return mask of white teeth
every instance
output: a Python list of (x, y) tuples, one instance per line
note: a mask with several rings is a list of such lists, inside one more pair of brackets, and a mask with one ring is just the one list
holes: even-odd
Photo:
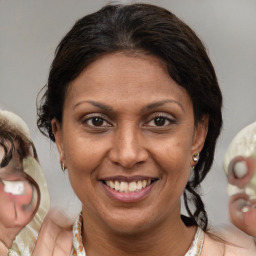
[(137, 190), (138, 190), (142, 189), (142, 181), (138, 181), (136, 185), (137, 185)]
[(122, 181), (121, 182), (117, 181), (105, 181), (106, 185), (115, 190), (124, 193), (133, 192), (138, 191), (142, 189), (151, 184), (151, 180), (150, 179), (148, 180), (140, 180), (136, 182), (137, 181), (129, 182), (130, 183)]
[(120, 187), (120, 183), (117, 181), (115, 181), (115, 185), (114, 189), (118, 191), (119, 191)]
[(244, 206), (241, 210), (241, 212), (245, 213), (251, 210), (251, 207), (249, 206)]
[(10, 193), (14, 195), (22, 195), (26, 193), (25, 184), (23, 181), (8, 181), (2, 180), (2, 181), (4, 184), (4, 190), (6, 193)]
[(242, 178), (248, 173), (248, 169), (246, 163), (242, 161), (235, 163), (234, 168), (233, 166), (234, 170), (234, 173), (237, 178)]
[(127, 193), (128, 192), (128, 188), (129, 186), (127, 182), (121, 182), (120, 185), (120, 192), (124, 192)]
[(110, 187), (113, 188), (115, 187), (115, 185), (113, 181), (110, 181)]
[(144, 180), (142, 182), (142, 188), (145, 188), (147, 184), (147, 182), (148, 181)]
[(132, 182), (130, 183), (129, 184), (129, 192), (133, 192), (136, 191), (137, 187), (136, 182)]

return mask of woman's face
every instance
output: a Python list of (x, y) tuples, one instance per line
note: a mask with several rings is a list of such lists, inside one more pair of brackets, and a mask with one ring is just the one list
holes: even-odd
[(177, 85), (168, 74), (163, 65), (156, 57), (143, 55), (127, 55), (119, 53), (104, 56), (91, 64), (70, 84), (66, 97), (63, 110), (63, 121), (61, 125), (54, 119), (52, 123), (60, 156), (60, 160), (67, 167), (71, 184), (75, 192), (83, 204), (83, 213), (89, 223), (94, 223), (109, 230), (128, 233), (146, 230), (150, 227), (156, 227), (161, 223), (176, 223), (180, 215), (180, 198), (189, 177), (191, 166), (195, 164), (191, 156), (202, 149), (207, 130), (207, 119), (195, 127), (194, 123), (192, 103), (185, 89)]

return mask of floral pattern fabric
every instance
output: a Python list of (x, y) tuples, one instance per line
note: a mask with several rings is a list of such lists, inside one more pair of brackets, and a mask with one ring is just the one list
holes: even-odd
[(71, 256), (86, 256), (86, 254), (83, 246), (82, 239), (82, 235), (81, 235), (83, 219), (82, 218), (82, 213), (80, 213), (80, 214), (75, 222), (73, 226), (73, 248), (71, 254)]

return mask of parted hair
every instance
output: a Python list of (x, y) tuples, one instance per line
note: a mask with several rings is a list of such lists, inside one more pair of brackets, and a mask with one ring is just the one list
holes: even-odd
[(186, 225), (197, 225), (206, 231), (208, 222), (207, 213), (198, 191), (198, 187), (209, 171), (213, 162), (216, 142), (222, 126), (222, 96), (214, 69), (203, 44), (193, 30), (171, 12), (163, 8), (153, 5), (136, 3), (138, 4), (116, 4), (108, 5), (96, 12), (85, 16), (77, 21), (70, 31), (66, 34), (57, 47), (50, 71), (47, 84), (43, 88), (44, 93), (38, 105), (38, 118), (37, 123), (41, 132), (55, 142), (50, 121), (55, 118), (61, 123), (66, 92), (70, 83), (91, 63), (104, 55), (119, 52), (133, 53), (140, 52), (158, 57), (165, 63), (166, 69), (171, 77), (177, 84), (185, 89), (190, 97), (193, 104), (195, 127), (206, 114), (209, 118), (208, 132), (203, 149), (200, 153), (200, 158), (184, 191), (184, 201), (188, 216), (182, 218)]

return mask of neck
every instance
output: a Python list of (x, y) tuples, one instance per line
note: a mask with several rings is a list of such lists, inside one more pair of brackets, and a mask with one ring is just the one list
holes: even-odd
[(156, 225), (147, 230), (141, 230), (137, 232), (129, 233), (110, 231), (105, 228), (100, 227), (87, 219), (86, 215), (82, 217), (86, 220), (83, 225), (83, 238), (86, 255), (90, 256), (101, 255), (107, 256), (118, 255), (122, 256), (127, 255), (146, 256), (151, 256), (160, 255), (165, 256), (176, 255), (174, 256), (185, 255), (193, 240), (196, 231), (196, 227), (186, 227), (179, 216), (175, 221), (168, 220), (163, 223), (156, 223)]

